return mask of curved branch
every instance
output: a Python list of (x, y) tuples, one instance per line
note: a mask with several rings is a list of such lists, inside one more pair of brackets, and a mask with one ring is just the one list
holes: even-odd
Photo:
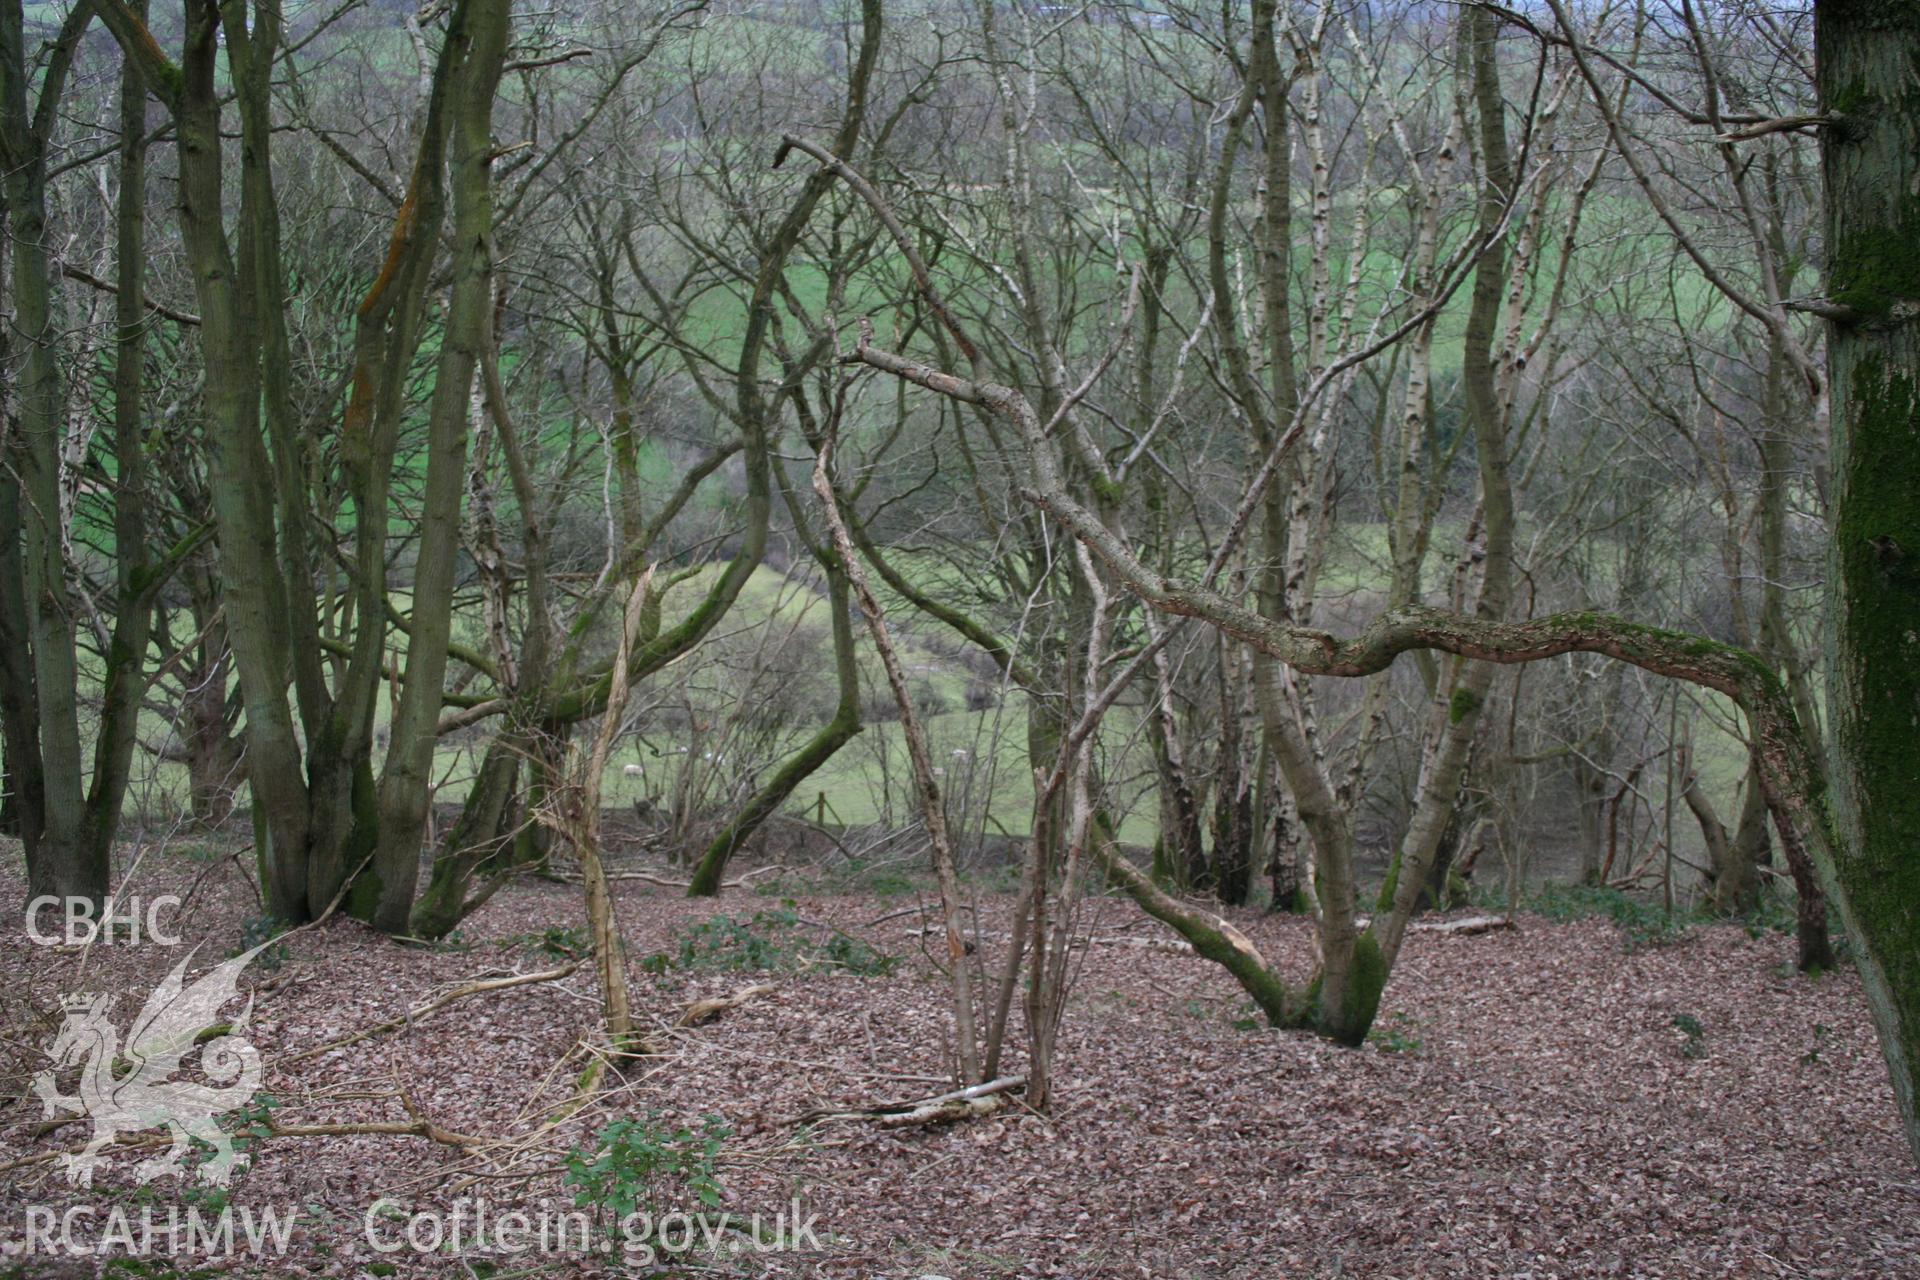
[(1833, 845), (1819, 801), (1822, 775), (1784, 684), (1766, 662), (1747, 651), (1694, 635), (1644, 626), (1598, 612), (1563, 613), (1514, 623), (1467, 617), (1417, 604), (1385, 611), (1350, 638), (1268, 617), (1208, 587), (1186, 583), (1147, 567), (1113, 530), (1068, 494), (1034, 408), (1017, 390), (993, 383), (963, 379), (864, 344), (847, 357), (965, 403), (981, 406), (1008, 419), (1025, 438), (1034, 485), (1022, 494), (1090, 547), (1138, 597), (1160, 612), (1199, 619), (1308, 675), (1360, 677), (1384, 670), (1403, 652), (1428, 649), (1501, 664), (1526, 663), (1574, 652), (1600, 653), (1655, 673), (1712, 689), (1733, 699), (1749, 714), (1770, 788), (1818, 851), (1824, 874)]

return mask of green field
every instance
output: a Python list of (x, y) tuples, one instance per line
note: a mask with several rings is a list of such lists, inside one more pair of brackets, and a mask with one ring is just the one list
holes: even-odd
[[(827, 719), (833, 696), (825, 598), (809, 584), (762, 566), (750, 579), (736, 605), (701, 648), (635, 688), (627, 731), (617, 742), (602, 780), (604, 807), (625, 815), (638, 800), (667, 809), (682, 789), (704, 802), (709, 818), (725, 813)], [(970, 711), (967, 688), (991, 685), (952, 656), (962, 651), (943, 631), (895, 601), (888, 606), (945, 791), (950, 821), (960, 836), (1021, 837), (1029, 825), (1033, 786), (1025, 748), (1025, 704), (1017, 689)], [(876, 709), (864, 730), (790, 797), (786, 812), (836, 828), (916, 822), (907, 752), (876, 655), (858, 628), (864, 705)], [(1150, 846), (1158, 830), (1150, 766), (1137, 707), (1122, 704), (1111, 712), (1103, 730), (1101, 768), (1125, 843)], [(1690, 713), (1701, 780), (1719, 812), (1730, 822), (1745, 768), (1744, 748), (1720, 726), (1733, 723), (1733, 707), (1718, 695), (1703, 695), (1702, 714)], [(186, 766), (138, 754), (127, 820), (152, 832), (174, 828), (186, 803)], [(436, 803), (447, 807), (463, 798), (487, 744), (488, 725), (443, 740), (435, 756)], [(1329, 572), (1329, 578), (1358, 589), (1378, 580), (1374, 559), (1385, 546), (1378, 526), (1362, 526)], [(773, 731), (754, 731), (754, 710), (796, 688), (805, 691), (788, 721)], [(668, 617), (691, 606), (704, 587), (709, 570), (673, 588), (666, 606)], [(1681, 857), (1700, 860), (1698, 830), (1682, 806), (1675, 826)], [(140, 731), (149, 745), (165, 741), (170, 726), (150, 708)], [(390, 688), (382, 684), (378, 740), (384, 744)], [(462, 618), (463, 640), (479, 642), (477, 620)], [(1640, 784), (1659, 803), (1658, 776)]]

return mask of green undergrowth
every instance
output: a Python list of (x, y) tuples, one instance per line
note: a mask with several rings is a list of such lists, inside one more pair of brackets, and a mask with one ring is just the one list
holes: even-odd
[(542, 957), (564, 960), (581, 958), (589, 952), (591, 944), (582, 926), (549, 925), (541, 932), (525, 932), (500, 939), (497, 945), (504, 950), (518, 949), (535, 953)]
[(1680, 940), (1692, 926), (1706, 922), (1711, 918), (1696, 911), (1678, 909), (1668, 912), (1661, 904), (1644, 901), (1613, 887), (1588, 885), (1546, 885), (1524, 901), (1525, 909), (1550, 920), (1563, 923), (1598, 918), (1610, 920), (1620, 931), (1627, 950), (1664, 945)]
[[(1627, 951), (1679, 942), (1696, 926), (1731, 923), (1744, 927), (1755, 940), (1770, 934), (1792, 936), (1796, 930), (1795, 904), (1789, 896), (1775, 892), (1764, 892), (1755, 908), (1741, 916), (1721, 916), (1698, 906), (1677, 907), (1670, 912), (1661, 904), (1606, 885), (1546, 885), (1523, 898), (1521, 909), (1556, 922), (1564, 923), (1597, 918), (1609, 920), (1619, 929)], [(1502, 910), (1505, 902), (1488, 900), (1483, 905)], [(1837, 950), (1843, 941), (1836, 937)]]
[(705, 1116), (698, 1127), (668, 1125), (655, 1113), (613, 1120), (599, 1131), (592, 1149), (575, 1148), (565, 1157), (563, 1181), (572, 1191), (576, 1205), (591, 1211), (609, 1234), (638, 1211), (647, 1213), (650, 1222), (656, 1213), (718, 1207), (724, 1191), (717, 1165), (732, 1130), (718, 1114)]
[(899, 960), (844, 932), (802, 920), (790, 899), (772, 910), (760, 910), (745, 920), (723, 912), (681, 929), (679, 952), (658, 951), (642, 960), (642, 969), (656, 974), (672, 971), (767, 971), (823, 968), (863, 976), (885, 976), (897, 966)]
[(1420, 1056), (1424, 1044), (1418, 1034), (1419, 1024), (1412, 1016), (1404, 1012), (1396, 1011), (1387, 1018), (1377, 1020), (1368, 1032), (1367, 1039), (1382, 1052), (1415, 1056)]

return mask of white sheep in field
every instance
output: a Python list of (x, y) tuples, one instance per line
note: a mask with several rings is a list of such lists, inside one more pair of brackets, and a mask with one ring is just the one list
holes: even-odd
[(635, 763), (630, 763), (623, 767), (623, 776), (627, 778), (644, 778), (644, 771), (642, 765)]

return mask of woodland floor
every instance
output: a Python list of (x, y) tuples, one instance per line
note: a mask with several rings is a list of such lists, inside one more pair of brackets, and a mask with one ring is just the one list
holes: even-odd
[[(1015, 1111), (942, 1128), (888, 1131), (860, 1123), (795, 1131), (800, 1113), (940, 1093), (948, 1077), (946, 988), (910, 930), (914, 897), (796, 897), (792, 910), (902, 959), (887, 977), (823, 971), (642, 970), (648, 953), (679, 953), (684, 928), (713, 914), (779, 910), (781, 899), (733, 890), (716, 905), (627, 882), (617, 892), (641, 1021), (656, 1026), (691, 1000), (769, 981), (778, 988), (706, 1025), (661, 1036), (671, 1044), (509, 1164), (502, 1147), (483, 1160), (414, 1136), (268, 1140), (230, 1190), (232, 1206), (298, 1206), (298, 1223), (284, 1259), (150, 1259), (107, 1275), (555, 1276), (622, 1273), (618, 1255), (376, 1255), (364, 1235), (368, 1208), (381, 1196), (448, 1215), (459, 1197), (485, 1197), (492, 1213), (568, 1205), (559, 1160), (615, 1116), (649, 1113), (686, 1123), (716, 1112), (733, 1128), (720, 1164), (727, 1210), (770, 1214), (799, 1196), (823, 1247), (782, 1253), (694, 1252), (674, 1274), (854, 1277), (1920, 1276), (1920, 1178), (1898, 1134), (1886, 1072), (1851, 970), (1809, 981), (1790, 972), (1790, 939), (1721, 926), (1638, 947), (1604, 919), (1557, 925), (1524, 915), (1516, 932), (1454, 938), (1412, 934), (1371, 1042), (1357, 1051), (1259, 1028), (1225, 972), (1195, 958), (1106, 945), (1086, 952), (1063, 1036), (1059, 1105), (1050, 1120)], [(573, 1050), (598, 1013), (591, 972), (450, 1004), (406, 1030), (288, 1065), (283, 1060), (481, 975), (552, 968), (537, 939), (583, 917), (578, 887), (531, 880), (508, 887), (463, 928), (464, 949), (403, 948), (341, 918), (293, 937), (277, 970), (250, 970), (251, 1029), (280, 1124), (408, 1118), (391, 1095), (397, 1080), (437, 1126), (498, 1140), (532, 1132), (567, 1100), (583, 1059)], [(39, 947), (9, 929), (0, 935), (0, 1166), (74, 1144), (81, 1127), (35, 1137), (41, 1107), (26, 1087), (57, 1027), (61, 993), (113, 990), (121, 1028), (185, 949)], [(0, 1244), (18, 1248), (29, 1206), (168, 1209), (185, 1194), (171, 1177), (136, 1189), (128, 1152), (81, 1189), (45, 1160), (0, 1171)], [(142, 893), (188, 892), (182, 933), (204, 939), (194, 971), (234, 948), (258, 905), (235, 865), (162, 857), (142, 870)], [(1300, 921), (1246, 914), (1239, 925), (1294, 973), (1306, 969), (1309, 937)], [(100, 1259), (14, 1259), (0, 1276), (98, 1275)], [(1101, 936), (1158, 932), (1128, 902), (1098, 902)], [(23, 889), (16, 858), (0, 874), (0, 903), (17, 912)], [(1008, 901), (984, 898), (982, 920), (996, 930)], [(804, 922), (781, 936), (821, 936)]]

